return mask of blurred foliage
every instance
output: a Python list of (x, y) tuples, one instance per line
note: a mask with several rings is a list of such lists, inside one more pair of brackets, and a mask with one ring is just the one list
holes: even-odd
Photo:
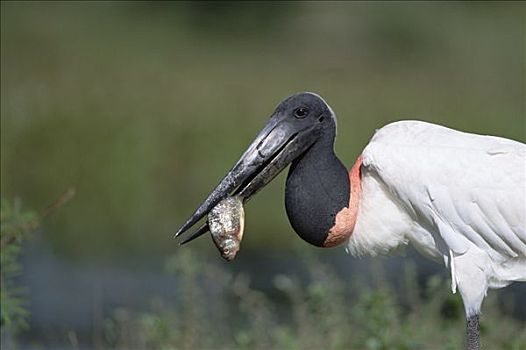
[[(183, 277), (184, 283), (178, 284), (179, 306), (173, 307), (160, 300), (153, 300), (151, 312), (138, 312), (126, 309), (117, 309), (104, 325), (104, 342), (101, 348), (116, 349), (351, 349), (460, 349), (464, 347), (465, 321), (460, 296), (450, 294), (448, 282), (439, 276), (429, 277), (422, 295), (418, 291), (414, 266), (408, 263), (403, 270), (404, 290), (397, 293), (392, 285), (381, 283), (373, 286), (362, 282), (353, 282), (350, 298), (344, 291), (347, 282), (335, 276), (331, 267), (323, 265), (313, 257), (304, 257), (304, 265), (308, 267), (309, 278), (301, 282), (297, 277), (280, 274), (275, 276), (273, 291), (280, 296), (273, 299), (270, 294), (252, 288), (248, 276), (235, 274), (201, 262), (189, 249), (169, 259), (167, 270)], [(491, 294), (485, 302), (481, 325), (482, 346), (488, 349), (526, 349), (526, 324), (506, 316)], [(293, 315), (290, 321), (280, 321), (279, 312)], [(381, 274), (378, 280), (386, 280)]]
[(17, 331), (23, 328), (27, 328), (27, 319), (29, 314), (25, 307), (24, 288), (19, 286), (15, 282), (15, 277), (21, 273), (21, 267), (19, 263), (19, 257), (22, 247), (23, 242), (26, 241), (30, 233), (38, 227), (40, 219), (38, 215), (34, 212), (29, 210), (22, 210), (21, 203), (19, 199), (12, 201), (2, 198), (1, 203), (0, 223), (1, 227), (0, 233), (1, 253), (1, 267), (0, 272), (1, 280), (0, 289), (1, 311), (1, 327), (6, 327), (12, 331)]
[[(167, 244), (172, 234), (238, 158), (280, 100), (293, 93), (308, 90), (322, 94), (338, 115), (337, 153), (350, 166), (375, 130), (388, 122), (401, 119), (420, 119), (468, 131), (525, 141), (525, 3), (414, 2), (19, 2), (1, 1), (0, 114), (1, 194), (7, 198), (22, 197), (28, 207), (42, 207), (49, 197), (71, 184), (77, 189), (76, 200), (48, 220), (46, 236), (58, 255), (95, 264), (104, 260), (127, 258), (130, 269), (145, 263), (143, 258), (171, 255), (176, 244)], [(155, 298), (150, 313), (121, 307), (104, 323), (101, 347), (121, 349), (252, 349), (265, 348), (295, 349), (334, 348), (382, 349), (461, 348), (464, 337), (464, 320), (459, 295), (450, 295), (446, 281), (435, 275), (422, 293), (411, 265), (406, 266), (404, 294), (383, 281), (381, 269), (365, 272), (376, 283), (342, 281), (316, 259), (336, 250), (315, 250), (304, 258), (310, 274), (306, 281), (294, 275), (276, 275), (269, 292), (255, 289), (249, 275), (232, 273), (199, 257), (217, 254), (209, 240), (200, 239), (168, 261), (166, 270), (180, 278), (176, 305)], [(283, 210), (283, 174), (246, 209), (246, 232), (241, 259), (246, 263), (256, 250), (267, 255), (314, 249), (294, 237)], [(490, 293), (482, 319), (483, 345), (489, 349), (525, 349), (525, 323), (507, 317)], [(2, 256), (2, 320), (9, 307), (4, 308), (4, 259), (16, 259), (17, 249)], [(71, 329), (67, 335), (73, 348), (78, 348), (77, 330)], [(4, 234), (4, 204), (2, 200), (2, 238)]]
[[(339, 136), (336, 147), (342, 161), (350, 165), (376, 129), (392, 120), (416, 118), (475, 132), (526, 140), (524, 102), (525, 50), (525, 3), (353, 2), (55, 2), (1, 2), (1, 191), (7, 197), (21, 196), (31, 206), (40, 206), (48, 197), (72, 183), (77, 189), (77, 200), (64, 210), (64, 215), (51, 219), (49, 238), (57, 253), (90, 262), (126, 257), (133, 259), (171, 253), (170, 236), (233, 164), (281, 99), (297, 91), (312, 90), (324, 96), (338, 114)], [(247, 232), (243, 250), (267, 249), (286, 250), (304, 243), (290, 239), (292, 234), (282, 207), (283, 180), (281, 176), (247, 208)], [(208, 242), (195, 242), (198, 249), (209, 254), (213, 248)]]

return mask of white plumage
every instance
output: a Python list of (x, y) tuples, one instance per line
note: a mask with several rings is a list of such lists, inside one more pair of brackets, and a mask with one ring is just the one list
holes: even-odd
[(411, 243), (423, 254), (435, 260), (442, 260), (451, 273), (453, 293), (458, 287), (464, 302), (467, 316), (479, 314), (482, 301), (488, 288), (500, 288), (512, 282), (526, 280), (526, 145), (508, 139), (464, 133), (444, 127), (419, 121), (403, 121), (390, 124), (378, 130), (362, 153), (363, 160), (361, 186), (362, 194), (356, 225), (347, 245), (347, 250), (354, 255), (385, 253), (401, 244)]

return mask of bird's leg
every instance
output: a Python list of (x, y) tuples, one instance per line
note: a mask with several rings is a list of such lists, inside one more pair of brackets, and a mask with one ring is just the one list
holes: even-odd
[(480, 345), (479, 322), (479, 314), (467, 318), (466, 328), (467, 340), (467, 350), (480, 350)]

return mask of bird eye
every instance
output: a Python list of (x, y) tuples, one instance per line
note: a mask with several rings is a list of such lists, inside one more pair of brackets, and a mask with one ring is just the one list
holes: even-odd
[(295, 110), (294, 114), (296, 118), (303, 118), (307, 116), (309, 112), (309, 109), (305, 107), (300, 107)]

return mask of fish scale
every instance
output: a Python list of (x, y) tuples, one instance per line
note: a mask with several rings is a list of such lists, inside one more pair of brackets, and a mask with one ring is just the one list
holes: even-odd
[(213, 240), (222, 257), (228, 261), (233, 260), (240, 248), (240, 244), (242, 239), (244, 226), (244, 210), (242, 201), (239, 197), (235, 196), (226, 198), (220, 202), (212, 209), (208, 215), (208, 223)]

